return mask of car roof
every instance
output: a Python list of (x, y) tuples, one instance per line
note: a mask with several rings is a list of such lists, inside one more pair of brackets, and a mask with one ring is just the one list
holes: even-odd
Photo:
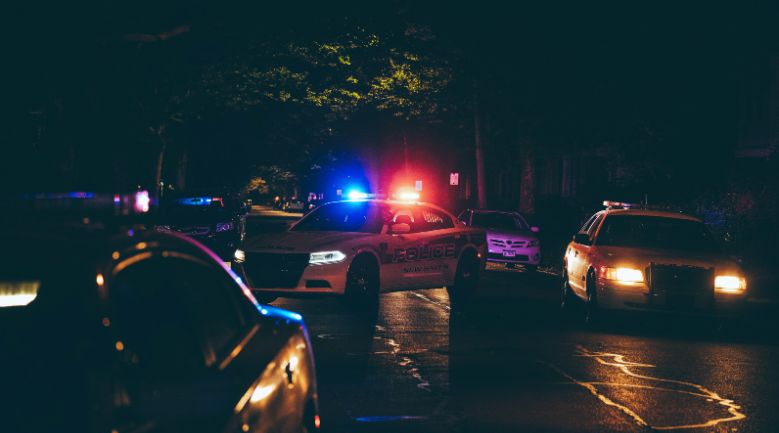
[(514, 211), (501, 210), (489, 209), (468, 209), (476, 213), (497, 213), (501, 214), (518, 215), (519, 213), (520, 212)]
[(449, 211), (437, 205), (428, 202), (414, 201), (395, 200), (385, 199), (361, 199), (357, 200), (342, 200), (329, 202), (324, 204), (324, 205), (340, 203), (369, 203), (386, 204), (392, 206), (426, 206), (446, 213), (452, 215)]
[(686, 214), (678, 212), (644, 209), (606, 209), (608, 210), (601, 211), (607, 215), (626, 215), (647, 216), (678, 219), (701, 222), (699, 218)]

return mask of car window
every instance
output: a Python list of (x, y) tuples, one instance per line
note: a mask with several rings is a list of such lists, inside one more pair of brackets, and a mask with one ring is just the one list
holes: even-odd
[(420, 232), (446, 229), (454, 227), (453, 223), (450, 217), (444, 213), (435, 209), (422, 206), (420, 206), (415, 209), (417, 214), (415, 231)]
[(245, 320), (238, 307), (239, 292), (232, 291), (216, 268), (211, 268), (205, 263), (176, 258), (157, 258), (140, 262), (129, 267), (116, 276), (111, 291), (118, 319), (125, 336), (127, 349), (136, 352), (140, 359), (158, 373), (181, 375), (196, 370), (211, 363), (236, 340), (245, 328)]
[(596, 213), (587, 220), (578, 231), (580, 233), (587, 233), (590, 227), (598, 216), (600, 215), (600, 213)]
[(472, 219), (472, 226), (479, 227), (490, 229), (505, 230), (520, 230), (527, 229), (527, 225), (514, 214), (506, 212), (474, 212)]
[(587, 231), (587, 233), (590, 237), (591, 240), (594, 237), (595, 233), (599, 226), (605, 215), (605, 214), (601, 213), (597, 214), (595, 219), (590, 226)]

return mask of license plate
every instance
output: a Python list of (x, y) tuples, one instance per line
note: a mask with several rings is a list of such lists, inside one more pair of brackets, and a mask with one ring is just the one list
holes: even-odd
[(228, 269), (231, 269), (231, 262), (223, 262)]
[(503, 254), (504, 257), (514, 257), (516, 256), (516, 252), (512, 250), (504, 250), (502, 254)]

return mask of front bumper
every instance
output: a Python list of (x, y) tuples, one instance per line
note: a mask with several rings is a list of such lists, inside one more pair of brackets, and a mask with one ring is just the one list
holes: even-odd
[(611, 310), (645, 311), (687, 316), (704, 316), (727, 317), (737, 316), (742, 313), (746, 303), (746, 295), (719, 294), (712, 291), (682, 292), (671, 292), (665, 291), (649, 292), (642, 287), (627, 287), (611, 282), (598, 282), (598, 306), (604, 309)]
[[(254, 253), (246, 253), (246, 261), (239, 263), (233, 261), (232, 268), (236, 273), (253, 292), (278, 296), (298, 297), (325, 295), (343, 295), (345, 291), (348, 266), (348, 260), (338, 263), (322, 265), (309, 265), (305, 263), (283, 263), (275, 262), (280, 258), (269, 256), (265, 256)], [(269, 257), (274, 263), (257, 263)]]
[[(486, 258), (488, 262), (499, 263), (522, 264), (538, 266), (540, 262), (540, 247), (534, 246), (536, 247), (503, 249), (497, 248), (490, 246)], [(505, 253), (510, 250), (510, 253)]]

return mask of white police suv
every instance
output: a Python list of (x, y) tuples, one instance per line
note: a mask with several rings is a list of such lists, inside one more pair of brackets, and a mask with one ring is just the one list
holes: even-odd
[(363, 199), (328, 203), (309, 213), (285, 232), (247, 239), (242, 249), (236, 252), (234, 269), (254, 292), (263, 297), (314, 295), (341, 295), (363, 307), (377, 307), (379, 292), (441, 287), (446, 286), (454, 303), (473, 293), (479, 273), (483, 269), (486, 249), (484, 230), (463, 225), (450, 213), (436, 206), (418, 202)]

